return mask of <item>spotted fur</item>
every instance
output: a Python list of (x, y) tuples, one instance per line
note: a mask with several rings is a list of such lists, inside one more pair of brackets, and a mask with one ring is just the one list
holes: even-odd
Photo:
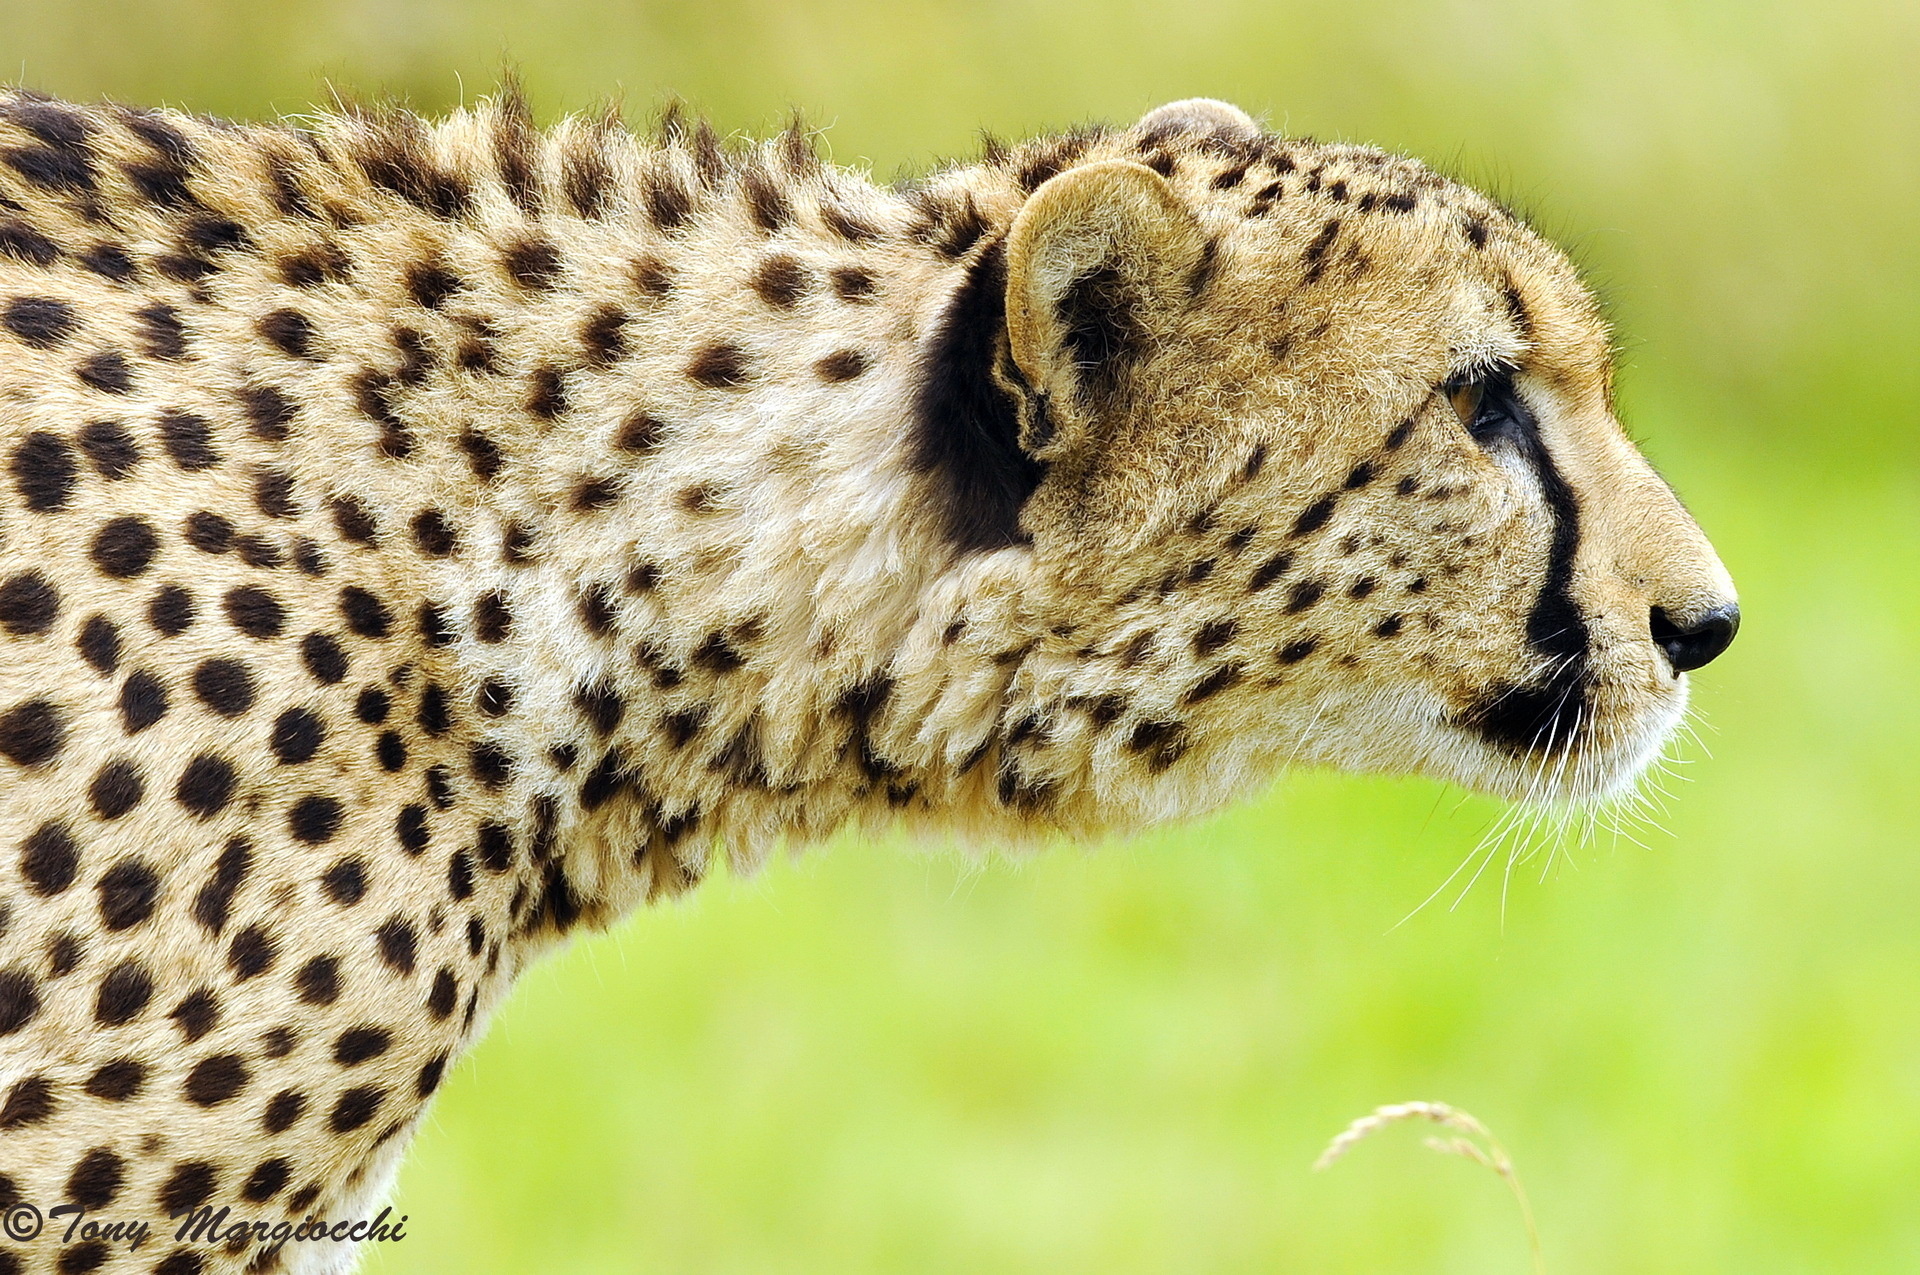
[[(1606, 332), (1565, 260), (1498, 206), (1404, 158), (1271, 136), (1219, 103), (1177, 103), (1126, 129), (1035, 139), (893, 190), (817, 160), (803, 131), (738, 149), (675, 116), (655, 139), (587, 119), (539, 132), (513, 97), (435, 124), (398, 112), (334, 114), (295, 128), (62, 103), (18, 92), (0, 98), (0, 1202), (78, 1200), (106, 1213), (170, 1213), (212, 1202), (254, 1217), (372, 1214), (430, 1097), (526, 963), (560, 936), (697, 884), (721, 852), (738, 868), (855, 823), (1005, 845), (1125, 830), (1218, 807), (1292, 762), (1436, 773), (1499, 792), (1597, 793), (1629, 780), (1673, 725), (1685, 692), (1649, 634), (1649, 607), (1685, 620), (1731, 603), (1731, 587), (1701, 536), (1611, 422)], [(312, 1250), (40, 1245), (0, 1250), (0, 1271), (324, 1269)], [(1512, 372), (1534, 432), (1524, 444), (1475, 437), (1448, 404), (1462, 376)]]

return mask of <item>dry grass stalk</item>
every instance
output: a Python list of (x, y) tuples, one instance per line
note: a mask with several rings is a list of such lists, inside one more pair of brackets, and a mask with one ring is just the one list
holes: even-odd
[(1426, 1138), (1425, 1145), (1438, 1153), (1456, 1156), (1484, 1166), (1504, 1180), (1518, 1204), (1529, 1240), (1535, 1275), (1545, 1275), (1544, 1259), (1530, 1204), (1509, 1156), (1485, 1125), (1471, 1114), (1442, 1103), (1412, 1102), (1382, 1106), (1358, 1119), (1332, 1139), (1313, 1166), (1315, 1172), (1325, 1170), (1364, 1139), (1394, 1124), (1423, 1119), (1465, 1136)]

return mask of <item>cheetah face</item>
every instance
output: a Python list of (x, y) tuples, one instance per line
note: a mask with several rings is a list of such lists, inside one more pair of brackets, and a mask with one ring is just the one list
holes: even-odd
[(1511, 798), (1582, 800), (1619, 793), (1656, 757), (1685, 712), (1688, 674), (1729, 644), (1739, 617), (1731, 581), (1696, 524), (1624, 435), (1612, 412), (1608, 337), (1591, 297), (1563, 256), (1486, 199), (1408, 162), (1356, 147), (1319, 147), (1282, 164), (1260, 159), (1251, 124), (1200, 104), (1203, 161), (1165, 176), (1144, 164), (1116, 159), (1070, 171), (1041, 186), (1016, 217), (1007, 241), (1009, 382), (1028, 386), (1021, 441), (1046, 468), (1022, 514), (1054, 633), (1066, 632), (1145, 727), (1114, 745), (1154, 770), (1249, 782), (1289, 762), (1434, 775)]

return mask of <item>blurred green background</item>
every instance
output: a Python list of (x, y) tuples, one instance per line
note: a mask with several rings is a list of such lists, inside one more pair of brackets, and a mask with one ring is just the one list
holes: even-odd
[(1695, 679), (1705, 723), (1658, 830), (1574, 847), (1549, 880), (1517, 875), (1502, 924), (1498, 880), (1392, 929), (1471, 850), (1500, 810), (1428, 783), (1295, 776), (1257, 806), (1128, 845), (976, 867), (891, 846), (838, 846), (637, 919), (538, 968), (451, 1081), (400, 1182), (410, 1239), (370, 1260), (372, 1272), (1523, 1272), (1525, 1242), (1497, 1181), (1396, 1131), (1319, 1177), (1306, 1170), (1328, 1135), (1376, 1103), (1420, 1097), (1460, 1104), (1490, 1122), (1519, 1160), (1555, 1273), (1920, 1271), (1920, 839), (1914, 829), (1920, 675), (1920, 8), (1909, 0), (1689, 3), (1209, 2), (446, 0), (0, 0), (0, 72), (45, 89), (251, 117), (302, 110), (332, 83), (437, 109), (487, 91), (510, 60), (548, 118), (619, 93), (637, 118), (677, 91), (729, 129), (765, 129), (795, 104), (826, 126), (833, 156), (885, 175), (969, 148), (980, 125), (1011, 135), (1202, 93), (1234, 100), (1288, 131), (1407, 149), (1504, 195), (1575, 252), (1606, 294), (1624, 335), (1623, 404), (1629, 424), (1688, 499), (1742, 585), (1748, 625), (1732, 655)]

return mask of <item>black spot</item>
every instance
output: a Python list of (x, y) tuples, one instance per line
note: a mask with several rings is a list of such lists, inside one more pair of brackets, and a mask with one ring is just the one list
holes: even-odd
[(127, 283), (135, 279), (139, 273), (138, 267), (130, 255), (120, 245), (102, 242), (91, 246), (79, 255), (78, 260), (82, 267), (104, 278), (117, 283)]
[(430, 736), (437, 737), (443, 735), (451, 728), (452, 718), (444, 688), (436, 684), (430, 684), (423, 693), (416, 716), (417, 724)]
[(0, 585), (0, 626), (13, 636), (35, 636), (43, 634), (52, 626), (60, 608), (59, 595), (39, 571), (29, 571), (10, 578)]
[(197, 472), (218, 465), (220, 458), (211, 443), (211, 427), (205, 418), (193, 413), (171, 410), (161, 413), (159, 425), (163, 447), (174, 462), (182, 471)]
[(1204, 658), (1214, 653), (1234, 639), (1239, 629), (1238, 622), (1229, 617), (1207, 623), (1196, 634), (1192, 644), (1196, 654)]
[(148, 617), (153, 628), (165, 636), (176, 636), (192, 625), (197, 613), (191, 593), (179, 585), (167, 585), (157, 592), (149, 604)]
[(610, 734), (624, 716), (625, 702), (610, 682), (604, 680), (577, 688), (574, 694), (574, 704), (596, 732), (603, 737)]
[(227, 963), (239, 982), (259, 975), (270, 969), (277, 956), (276, 946), (270, 934), (258, 925), (247, 927), (236, 934), (228, 948)]
[(871, 300), (875, 289), (874, 275), (868, 270), (856, 267), (839, 267), (830, 272), (830, 282), (837, 296), (844, 301), (858, 303)]
[(1337, 498), (1335, 494), (1328, 494), (1321, 497), (1300, 514), (1289, 533), (1291, 538), (1301, 538), (1322, 529), (1330, 519), (1334, 511)]
[(136, 311), (134, 316), (139, 325), (142, 339), (147, 353), (150, 357), (171, 361), (181, 360), (187, 357), (186, 329), (176, 308), (168, 304), (156, 303)]
[(1280, 649), (1276, 654), (1277, 661), (1284, 666), (1298, 663), (1313, 653), (1318, 648), (1318, 639), (1310, 637), (1293, 641)]
[(455, 292), (463, 286), (462, 280), (437, 262), (414, 263), (406, 271), (405, 284), (409, 294), (416, 304), (428, 309), (437, 309)]
[(617, 616), (614, 607), (612, 590), (607, 585), (597, 584), (582, 590), (577, 605), (577, 610), (583, 624), (594, 634), (603, 636), (613, 631)]
[(79, 321), (68, 303), (54, 298), (30, 296), (12, 298), (0, 313), (0, 324), (29, 346), (45, 349), (62, 343), (78, 329)]
[(377, 524), (373, 515), (362, 503), (352, 496), (340, 496), (328, 503), (335, 527), (343, 539), (353, 543), (370, 546), (375, 543), (377, 535)]
[(63, 824), (50, 822), (42, 824), (21, 845), (20, 866), (21, 875), (33, 891), (43, 896), (52, 896), (68, 889), (76, 878), (78, 866), (78, 850), (69, 831)]
[(671, 233), (686, 223), (692, 212), (691, 197), (673, 174), (656, 168), (646, 174), (648, 212), (656, 227), (665, 232)]
[(343, 816), (343, 807), (337, 799), (320, 795), (308, 795), (295, 803), (288, 813), (288, 829), (296, 840), (309, 845), (322, 844), (332, 839), (338, 830)]
[(430, 840), (430, 832), (427, 824), (425, 807), (416, 804), (411, 804), (402, 808), (396, 820), (396, 838), (407, 853), (416, 855), (424, 851)]
[(481, 824), (477, 830), (476, 848), (480, 861), (487, 870), (496, 874), (505, 872), (512, 862), (514, 854), (514, 846), (511, 832), (504, 825), (494, 822), (486, 822)]
[(306, 1105), (305, 1096), (297, 1091), (283, 1090), (270, 1100), (263, 1113), (262, 1128), (271, 1135), (283, 1132), (298, 1120)]
[(1177, 722), (1149, 720), (1138, 723), (1127, 739), (1126, 746), (1129, 751), (1144, 756), (1150, 770), (1157, 773), (1168, 768), (1184, 756), (1190, 746), (1185, 725)]
[[(43, 268), (51, 265), (59, 258), (60, 250), (55, 243), (37, 229), (20, 220), (11, 219), (0, 222), (0, 254), (25, 264)], [(83, 265), (92, 266), (89, 258), (84, 254), (81, 259)]]
[(125, 960), (114, 967), (104, 976), (96, 994), (94, 1017), (97, 1024), (106, 1027), (123, 1025), (142, 1013), (151, 1002), (154, 986), (150, 973), (137, 960)]
[(692, 653), (691, 659), (696, 666), (718, 675), (723, 675), (739, 669), (745, 662), (745, 656), (731, 644), (726, 633), (716, 630), (708, 635)]
[(493, 741), (482, 741), (475, 744), (470, 751), (470, 768), (475, 778), (489, 789), (501, 787), (511, 777), (512, 759), (501, 745)]
[(83, 625), (77, 641), (77, 646), (83, 658), (100, 674), (110, 674), (118, 667), (121, 645), (119, 631), (116, 626), (102, 616), (96, 615), (89, 618)]
[(104, 575), (123, 579), (132, 578), (144, 573), (150, 566), (158, 547), (158, 537), (151, 525), (139, 517), (125, 516), (108, 521), (95, 536), (89, 553), (93, 563)]
[(208, 511), (198, 511), (187, 518), (184, 527), (185, 538), (191, 546), (203, 552), (214, 554), (226, 553), (232, 548), (233, 524), (226, 518)]
[(516, 521), (508, 524), (502, 535), (501, 559), (505, 562), (516, 567), (533, 561), (536, 551), (536, 538), (534, 530), (525, 523)]
[(164, 716), (168, 708), (168, 696), (164, 686), (154, 675), (144, 670), (135, 670), (122, 686), (118, 704), (125, 734), (133, 736), (153, 725)]
[(65, 508), (70, 498), (78, 472), (72, 449), (65, 439), (46, 431), (34, 431), (14, 450), (9, 469), (20, 497), (28, 509), (38, 512), (57, 512)]
[(416, 960), (417, 937), (413, 926), (402, 917), (395, 916), (388, 919), (377, 932), (375, 937), (381, 958), (386, 965), (403, 974), (410, 974), (414, 971)]
[(457, 536), (443, 513), (436, 509), (427, 509), (416, 515), (411, 521), (410, 528), (413, 539), (422, 553), (434, 557), (444, 557), (453, 555), (458, 548)]
[(33, 185), (55, 192), (84, 192), (94, 190), (95, 179), (88, 154), (84, 148), (63, 146), (29, 145), (8, 150), (4, 154), (5, 162)]
[(626, 312), (615, 306), (601, 306), (589, 319), (582, 329), (582, 341), (588, 365), (604, 368), (610, 366), (628, 353), (625, 328), (629, 318)]
[(464, 848), (454, 852), (449, 861), (448, 876), (449, 895), (455, 902), (470, 898), (473, 892), (473, 873), (471, 856)]
[(169, 1216), (183, 1214), (205, 1203), (212, 1195), (217, 1182), (216, 1167), (208, 1161), (180, 1163), (161, 1188), (157, 1197), (160, 1207)]
[(1396, 450), (1403, 446), (1411, 436), (1414, 429), (1414, 422), (1411, 418), (1400, 423), (1389, 433), (1384, 442), (1386, 450)]
[(249, 1074), (243, 1060), (237, 1054), (213, 1055), (198, 1063), (189, 1073), (183, 1084), (183, 1093), (194, 1104), (204, 1107), (211, 1107), (232, 1099), (247, 1082)]
[(944, 534), (958, 552), (980, 552), (1026, 541), (1019, 525), (1020, 511), (1046, 471), (1019, 447), (1017, 406), (991, 375), (1005, 321), (1004, 245), (997, 241), (968, 269), (967, 276), (938, 323), (927, 352), (926, 369), (916, 395), (911, 464), (930, 484)]
[(123, 1058), (104, 1064), (94, 1071), (85, 1084), (86, 1092), (91, 1096), (107, 1101), (124, 1101), (137, 1095), (144, 1086), (146, 1068), (136, 1060)]
[(1402, 630), (1404, 623), (1404, 617), (1396, 614), (1387, 616), (1374, 626), (1373, 631), (1376, 637), (1383, 638), (1390, 638), (1396, 635)]
[(284, 765), (301, 764), (312, 759), (325, 737), (325, 726), (318, 715), (306, 708), (291, 708), (284, 711), (276, 718), (269, 743), (270, 748), (277, 760)]
[(333, 1051), (333, 1061), (341, 1066), (354, 1066), (385, 1053), (392, 1043), (391, 1034), (384, 1029), (369, 1025), (361, 1025), (342, 1032), (336, 1039)]
[(219, 1011), (218, 1002), (210, 990), (203, 988), (190, 994), (181, 1001), (168, 1016), (174, 1020), (188, 1042), (196, 1041), (208, 1033), (217, 1022)]
[(144, 794), (144, 782), (139, 768), (130, 760), (118, 759), (103, 765), (89, 786), (89, 802), (96, 815), (105, 820), (112, 820), (122, 817), (136, 806)]
[(394, 194), (436, 217), (448, 219), (463, 215), (470, 207), (470, 193), (463, 177), (439, 167), (429, 152), (423, 128), (412, 117), (400, 117), (400, 121), (380, 130), (353, 155), (371, 183)]
[(336, 1134), (346, 1133), (361, 1127), (371, 1120), (385, 1100), (386, 1091), (376, 1086), (363, 1086), (347, 1090), (337, 1100), (329, 1116), (329, 1128)]
[(546, 239), (530, 238), (509, 245), (503, 252), (503, 262), (509, 274), (518, 285), (524, 288), (537, 291), (551, 288), (561, 267), (560, 253), (556, 245)]
[(126, 930), (143, 922), (151, 915), (160, 891), (160, 880), (154, 869), (138, 859), (128, 858), (117, 862), (104, 873), (96, 886), (99, 911), (103, 925), (110, 931)]
[(257, 1203), (269, 1200), (284, 1187), (288, 1179), (291, 1166), (285, 1158), (273, 1158), (258, 1164), (242, 1188), (242, 1197), (248, 1201)]
[(504, 640), (511, 632), (512, 618), (506, 597), (502, 592), (494, 591), (483, 595), (476, 600), (474, 607), (474, 635), (480, 642), (491, 644)]
[(489, 678), (482, 682), (476, 693), (476, 705), (483, 714), (490, 717), (499, 717), (510, 711), (514, 701), (514, 692), (511, 685), (496, 678)]
[[(52, 1085), (45, 1077), (35, 1076), (18, 1081), (9, 1088), (5, 1102), (0, 1104), (0, 1129), (18, 1128), (42, 1122), (56, 1109)], [(0, 970), (0, 1036), (15, 1032), (36, 1014), (39, 1006), (37, 990), (30, 976), (20, 969)]]
[(704, 347), (698, 351), (687, 367), (687, 375), (697, 383), (708, 388), (736, 388), (746, 383), (750, 376), (748, 359), (745, 351), (738, 345), (731, 343), (720, 343)]
[(193, 675), (193, 684), (196, 695), (207, 707), (220, 716), (235, 717), (245, 713), (253, 704), (254, 690), (252, 676), (246, 665), (233, 659), (218, 658), (207, 660), (198, 665)]
[(343, 680), (348, 669), (348, 660), (337, 639), (330, 634), (315, 632), (304, 636), (301, 645), (302, 659), (310, 675), (318, 682), (329, 686)]
[(350, 631), (360, 636), (375, 639), (385, 638), (391, 630), (391, 615), (376, 594), (358, 586), (347, 586), (340, 593), (340, 609)]
[(175, 790), (176, 801), (185, 809), (200, 818), (208, 818), (225, 808), (232, 796), (237, 775), (231, 763), (215, 754), (203, 753), (193, 758), (183, 770)]
[(122, 423), (112, 420), (98, 420), (84, 426), (77, 437), (78, 444), (96, 470), (104, 479), (117, 480), (127, 477), (141, 460), (141, 454), (132, 436)]
[(503, 461), (499, 448), (490, 438), (474, 429), (468, 428), (461, 433), (455, 442), (466, 456), (470, 467), (476, 476), (485, 481), (491, 481), (500, 471)]
[(751, 221), (764, 232), (777, 231), (791, 220), (792, 212), (790, 203), (768, 174), (756, 165), (747, 168), (742, 175), (741, 183)]
[(292, 518), (299, 512), (292, 496), (293, 486), (292, 476), (284, 471), (267, 468), (256, 470), (254, 477), (254, 494), (255, 504), (262, 514), (272, 518)]
[(823, 358), (815, 364), (815, 372), (822, 380), (832, 383), (842, 382), (859, 377), (867, 370), (869, 363), (867, 356), (856, 350), (841, 350)]
[[(73, 1168), (66, 1185), (66, 1199), (88, 1210), (101, 1210), (117, 1196), (125, 1174), (124, 1165), (121, 1158), (106, 1148), (95, 1148), (87, 1153)], [(62, 1255), (61, 1267), (63, 1274), (72, 1266), (68, 1259), (73, 1249)], [(79, 1269), (92, 1269), (91, 1265)]]
[(233, 896), (245, 879), (252, 862), (251, 846), (242, 838), (233, 838), (228, 841), (216, 863), (213, 875), (196, 895), (193, 911), (196, 920), (212, 934), (217, 935), (225, 928), (229, 915)]
[(795, 257), (779, 253), (764, 260), (750, 278), (750, 285), (763, 301), (777, 308), (791, 308), (813, 287), (814, 277)]
[(25, 701), (0, 715), (0, 755), (17, 765), (29, 768), (41, 765), (53, 759), (58, 754), (65, 740), (65, 726), (59, 710), (47, 699)]
[(272, 312), (259, 321), (258, 330), (262, 337), (286, 354), (298, 358), (312, 360), (319, 359), (314, 346), (315, 329), (312, 321), (299, 311), (283, 308)]
[(568, 412), (572, 405), (564, 372), (550, 365), (538, 368), (531, 374), (527, 410), (538, 419), (551, 421)]
[(391, 710), (391, 697), (383, 690), (376, 687), (367, 687), (362, 690), (356, 698), (355, 715), (362, 722), (371, 725), (377, 725), (387, 720)]
[(1340, 221), (1330, 218), (1302, 253), (1301, 261), (1305, 269), (1301, 284), (1309, 285), (1317, 281), (1324, 271), (1328, 260), (1329, 252), (1340, 229)]
[(1295, 583), (1291, 588), (1283, 611), (1288, 614), (1294, 614), (1309, 608), (1319, 601), (1325, 590), (1324, 582), (1312, 579)]
[(314, 1005), (332, 1004), (338, 997), (340, 990), (339, 964), (337, 958), (330, 956), (319, 956), (309, 960), (295, 973), (294, 982), (296, 993), (302, 1002)]

